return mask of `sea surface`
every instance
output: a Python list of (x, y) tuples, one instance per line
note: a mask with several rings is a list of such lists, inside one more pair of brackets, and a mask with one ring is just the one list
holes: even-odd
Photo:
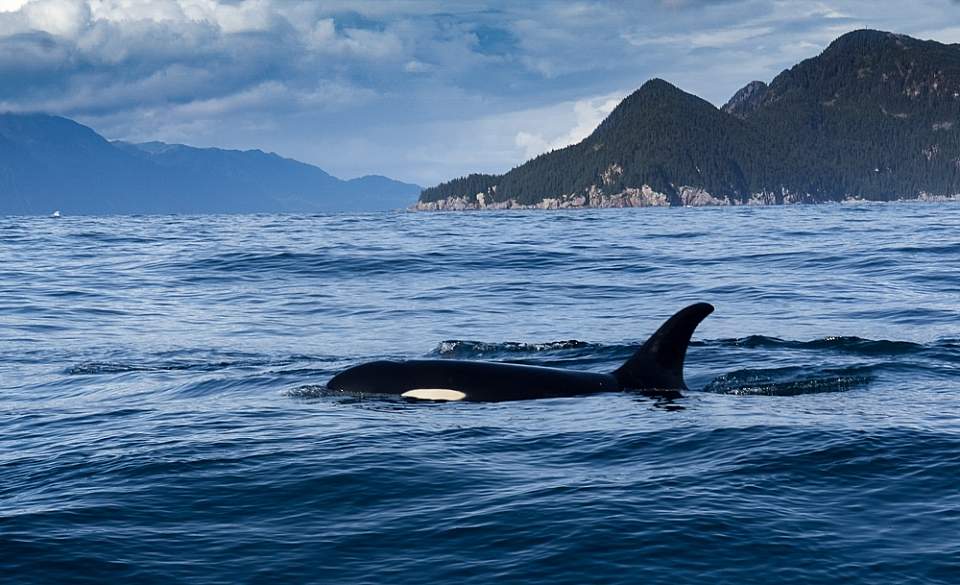
[[(657, 583), (960, 584), (960, 204), (900, 204), (424, 214), (0, 218), (0, 583), (334, 583), (338, 584)], [(672, 312), (699, 300), (717, 307), (697, 331), (685, 363), (689, 392), (671, 402), (625, 393), (518, 402), (418, 404), (327, 394), (323, 385), (337, 372), (357, 362), (385, 358), (449, 358), (508, 361), (602, 372), (615, 370)]]

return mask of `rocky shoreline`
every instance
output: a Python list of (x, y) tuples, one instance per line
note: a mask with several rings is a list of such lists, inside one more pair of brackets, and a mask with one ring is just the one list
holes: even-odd
[[(648, 184), (638, 188), (631, 188), (615, 194), (607, 194), (595, 187), (582, 194), (569, 194), (545, 199), (535, 204), (522, 204), (513, 199), (502, 201), (487, 201), (491, 193), (478, 193), (473, 196), (458, 196), (427, 202), (419, 201), (409, 209), (416, 211), (469, 211), (492, 210), (539, 210), (667, 207), (671, 206), (670, 198), (667, 194), (655, 191)], [(785, 190), (780, 193), (767, 192), (755, 193), (746, 201), (714, 196), (708, 192), (694, 187), (681, 187), (677, 190), (680, 203), (675, 206), (692, 207), (719, 206), (813, 204), (819, 203), (886, 201), (850, 196), (839, 199), (821, 199), (809, 194), (797, 194)], [(914, 197), (897, 199), (897, 201), (914, 201), (937, 202), (960, 201), (960, 194), (946, 196), (921, 193)]]

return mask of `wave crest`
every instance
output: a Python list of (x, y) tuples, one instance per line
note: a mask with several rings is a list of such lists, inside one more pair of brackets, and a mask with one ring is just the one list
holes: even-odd
[(486, 342), (467, 340), (443, 340), (438, 345), (431, 354), (442, 356), (481, 356), (486, 354), (509, 353), (537, 353), (597, 347), (597, 345), (578, 340), (553, 341), (540, 343), (512, 342)]
[(802, 341), (784, 340), (779, 338), (759, 335), (754, 335), (741, 338), (720, 339), (704, 342), (704, 345), (716, 345), (724, 347), (768, 348), (773, 349), (830, 350), (870, 355), (900, 355), (918, 353), (925, 350), (926, 346), (917, 343), (905, 341), (877, 340), (866, 339), (854, 336), (829, 336), (809, 341)]
[(843, 392), (869, 385), (875, 378), (868, 368), (849, 367), (832, 370), (810, 370), (798, 368), (785, 368), (765, 370), (759, 369), (743, 369), (719, 376), (704, 386), (703, 391), (712, 393), (738, 395), (792, 396), (808, 394)]

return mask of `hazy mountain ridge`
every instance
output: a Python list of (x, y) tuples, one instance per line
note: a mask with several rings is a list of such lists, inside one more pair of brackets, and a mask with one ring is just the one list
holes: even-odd
[(577, 144), (542, 155), (502, 175), (473, 175), (423, 190), (418, 207), (422, 209), (676, 205), (816, 202), (850, 199), (953, 198), (960, 194), (960, 47), (877, 31), (863, 30), (844, 34), (819, 55), (784, 71), (768, 84), (754, 81), (736, 93), (722, 110), (661, 80), (651, 80), (621, 102), (588, 138)]
[(63, 117), (40, 114), (0, 114), (0, 214), (46, 214), (58, 209), (67, 214), (154, 213), (317, 212), (368, 211), (403, 208), (414, 202), (421, 187), (375, 175), (343, 181), (312, 165), (258, 150), (239, 151), (152, 142), (139, 144), (108, 141), (89, 128)]

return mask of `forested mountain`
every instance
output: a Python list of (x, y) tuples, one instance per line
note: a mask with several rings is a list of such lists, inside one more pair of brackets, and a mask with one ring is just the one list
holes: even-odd
[(414, 202), (420, 187), (373, 175), (344, 182), (317, 167), (257, 150), (247, 151), (196, 148), (154, 142), (142, 144), (110, 142), (89, 128), (65, 118), (39, 114), (0, 114), (0, 214), (48, 214), (57, 209), (66, 214), (364, 211), (403, 208)]
[(720, 109), (661, 80), (651, 80), (625, 99), (589, 137), (577, 144), (537, 157), (503, 175), (473, 175), (422, 191), (419, 206), (423, 209), (526, 206), (604, 206), (808, 202), (861, 198), (876, 200), (960, 195), (960, 45), (947, 45), (879, 31), (862, 30), (849, 33), (834, 41), (822, 54), (781, 73), (770, 84), (751, 82)]

